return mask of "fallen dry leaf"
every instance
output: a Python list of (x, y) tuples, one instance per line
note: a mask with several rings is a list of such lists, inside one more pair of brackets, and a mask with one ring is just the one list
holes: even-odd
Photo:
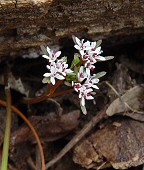
[[(32, 124), (36, 130), (40, 137), (42, 141), (48, 141), (46, 142), (54, 141), (61, 138), (67, 134), (69, 132), (75, 129), (78, 125), (78, 119), (80, 115), (80, 111), (78, 110), (74, 110), (76, 111), (72, 111), (66, 114), (55, 116), (57, 117), (47, 116), (31, 116), (29, 119)], [(11, 134), (11, 145), (14, 146), (14, 145), (28, 141), (34, 142), (35, 141), (34, 137), (29, 128), (25, 125), (20, 127), (19, 128), (19, 129)]]
[(131, 111), (139, 113), (144, 113), (144, 102), (143, 98), (144, 94), (144, 84), (140, 84), (142, 85), (138, 85), (128, 90), (127, 90), (125, 94), (121, 96), (121, 100), (120, 98), (118, 98), (111, 103), (106, 111), (106, 114), (109, 116), (111, 116), (117, 113), (121, 113), (129, 111)]
[(11, 88), (21, 93), (22, 94), (26, 95), (28, 98), (29, 92), (25, 87), (23, 83), (20, 78), (18, 79), (16, 79), (12, 73), (9, 73), (8, 81), (9, 83)]
[[(98, 130), (89, 137), (81, 142), (79, 144), (74, 150), (74, 154), (73, 158), (74, 162), (79, 164), (84, 167), (88, 169), (91, 168), (98, 169), (102, 169), (111, 166), (116, 169), (126, 169), (131, 167), (140, 165), (144, 163), (144, 123), (128, 118), (120, 117), (122, 118), (118, 117), (117, 118), (113, 118), (111, 122), (109, 120), (107, 123), (103, 128)], [(121, 126), (116, 126), (115, 127), (114, 122), (121, 124)]]
[[(126, 67), (122, 64), (116, 63), (115, 66), (116, 64), (116, 69), (110, 81), (110, 83), (118, 93), (120, 96), (124, 94), (127, 90), (135, 86), (136, 84), (135, 80), (131, 78), (130, 74), (129, 73), (128, 68)], [(108, 91), (108, 96), (109, 96), (111, 101), (115, 100), (117, 97), (116, 93), (110, 88)]]

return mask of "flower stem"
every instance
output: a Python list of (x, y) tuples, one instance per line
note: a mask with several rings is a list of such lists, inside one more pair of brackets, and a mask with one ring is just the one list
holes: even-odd
[(50, 90), (49, 90), (43, 95), (39, 97), (35, 98), (24, 98), (20, 101), (22, 101), (22, 103), (27, 104), (35, 104), (45, 100), (49, 97), (52, 96), (52, 95), (55, 91), (63, 82), (63, 80), (59, 80), (54, 86), (51, 86)]
[[(49, 97), (53, 97), (56, 95), (54, 93), (57, 88), (62, 84), (63, 84), (64, 80), (59, 80), (54, 86), (50, 86), (49, 90), (44, 94), (42, 96), (35, 98), (23, 98), (21, 101), (22, 103), (27, 104), (35, 104), (45, 100)], [(80, 62), (72, 68), (70, 69), (74, 70), (74, 68), (79, 66), (84, 63), (83, 62), (81, 59)], [(63, 94), (62, 92), (60, 95)]]
[(2, 159), (1, 170), (7, 170), (8, 168), (8, 158), (9, 150), (10, 142), (10, 138), (11, 122), (11, 118), (12, 120), (11, 115), (11, 96), (10, 89), (7, 85), (5, 88), (6, 98), (6, 105), (7, 103), (6, 107), (7, 105), (6, 110), (6, 124), (4, 137), (3, 148), (2, 155)]

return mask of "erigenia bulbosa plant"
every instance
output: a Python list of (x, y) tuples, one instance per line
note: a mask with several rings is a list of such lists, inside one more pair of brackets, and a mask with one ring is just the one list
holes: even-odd
[[(74, 54), (74, 58), (70, 66), (68, 67), (67, 61), (67, 57), (61, 57), (61, 51), (53, 50), (51, 50), (48, 46), (46, 49), (46, 53), (41, 56), (48, 60), (48, 65), (47, 63), (46, 67), (48, 71), (43, 75), (44, 77), (42, 81), (43, 83), (47, 83), (53, 85), (51, 86), (56, 86), (56, 82), (58, 81), (62, 81), (65, 85), (69, 86), (74, 89), (73, 90), (77, 92), (80, 99), (80, 104), (83, 114), (87, 114), (85, 103), (86, 100), (94, 100), (94, 95), (96, 94), (95, 89), (99, 89), (100, 88), (96, 85), (99, 83), (99, 78), (100, 78), (106, 74), (107, 73), (103, 71), (96, 74), (93, 74), (95, 68), (98, 61), (104, 61), (108, 60), (113, 59), (113, 56), (104, 57), (101, 55), (103, 51), (101, 50), (101, 46), (100, 46), (102, 42), (101, 40), (93, 42), (84, 40), (84, 39), (80, 40), (80, 39), (74, 36), (73, 35), (74, 47), (77, 49), (78, 53)], [(58, 84), (61, 85), (61, 83)]]

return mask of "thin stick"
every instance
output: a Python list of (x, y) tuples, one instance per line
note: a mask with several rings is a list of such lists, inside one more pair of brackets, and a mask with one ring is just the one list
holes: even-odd
[(83, 128), (83, 129), (80, 130), (71, 140), (56, 156), (56, 157), (46, 164), (46, 169), (50, 168), (52, 166), (57, 162), (71, 149), (86, 135), (89, 131), (107, 115), (105, 114), (107, 107), (104, 108), (104, 109), (97, 113), (97, 115), (92, 118)]
[[(42, 170), (45, 170), (46, 169), (45, 165), (45, 161), (43, 149), (38, 135), (36, 131), (28, 119), (24, 116), (22, 112), (18, 110), (15, 106), (11, 106), (11, 109), (19, 115), (27, 124), (33, 133), (35, 137), (39, 147), (41, 155), (42, 163)], [(1, 100), (0, 99), (0, 104), (4, 106), (8, 105), (7, 104), (5, 101)]]

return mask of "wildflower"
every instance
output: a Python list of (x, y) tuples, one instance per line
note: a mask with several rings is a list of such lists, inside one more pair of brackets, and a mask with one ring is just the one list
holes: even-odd
[(80, 56), (81, 54), (81, 58), (85, 63), (85, 67), (92, 69), (96, 68), (95, 67), (94, 64), (98, 61), (105, 61), (105, 57), (104, 57), (100, 55), (103, 51), (101, 49), (99, 40), (98, 42), (92, 42), (88, 41), (84, 42), (84, 39), (81, 40), (76, 37), (73, 37), (74, 41), (76, 45), (73, 46), (78, 50), (79, 50)]
[(56, 66), (59, 72), (64, 76), (69, 75), (70, 74), (74, 72), (70, 69), (66, 69), (68, 68), (68, 64), (64, 61), (67, 61), (66, 57), (64, 57), (59, 60), (57, 60)]
[(99, 89), (99, 87), (95, 84), (99, 83), (99, 79), (97, 77), (96, 79), (96, 74), (92, 74), (94, 75), (88, 77), (87, 80), (86, 80), (84, 85), (90, 87), (94, 88), (95, 89)]
[(49, 60), (49, 62), (57, 61), (55, 60), (61, 55), (61, 51), (51, 50), (47, 45), (47, 51), (48, 55), (44, 54), (46, 55), (43, 55), (41, 56)]
[(85, 114), (87, 113), (85, 105), (85, 101), (88, 100), (92, 100), (95, 98), (93, 97), (96, 93), (93, 91), (100, 88), (96, 85), (99, 83), (99, 78), (105, 75), (107, 73), (105, 72), (100, 72), (96, 74), (91, 74), (91, 69), (93, 71), (95, 67), (95, 63), (98, 61), (104, 61), (114, 58), (111, 56), (105, 57), (101, 56), (102, 52), (100, 45), (102, 41), (101, 40), (94, 42), (89, 41), (85, 41), (84, 39), (81, 40), (76, 37), (72, 36), (75, 43), (74, 47), (78, 50), (80, 54), (74, 56), (70, 69), (68, 68), (67, 59), (65, 56), (60, 59), (57, 58), (61, 55), (61, 51), (51, 50), (48, 46), (47, 49), (47, 54), (42, 56), (45, 58), (49, 60), (49, 65), (46, 66), (49, 71), (42, 76), (44, 76), (43, 83), (52, 83), (54, 86), (56, 82), (56, 79), (63, 80), (65, 79), (65, 84), (69, 86), (72, 86), (76, 92), (77, 92), (80, 99), (80, 104), (82, 112)]
[(105, 61), (105, 57), (104, 57), (100, 55), (103, 51), (102, 52), (101, 47), (97, 47), (99, 48), (93, 49), (90, 51), (88, 51), (89, 55), (91, 56), (92, 54), (93, 59), (96, 59), (94, 60), (98, 61), (96, 60)]
[(81, 82), (88, 77), (89, 71), (89, 69), (88, 68), (84, 69), (84, 66), (81, 66), (78, 73), (77, 74), (78, 81)]
[(76, 37), (73, 37), (74, 41), (76, 44), (77, 45), (74, 45), (75, 48), (80, 51), (87, 50), (88, 50), (92, 47), (90, 47), (90, 42), (88, 41), (84, 42), (84, 39), (81, 40)]
[(66, 57), (64, 57), (60, 59), (52, 62), (51, 61), (50, 65), (48, 65), (46, 66), (49, 71), (51, 72), (48, 73), (46, 73), (42, 76), (46, 77), (43, 79), (44, 84), (45, 83), (51, 82), (54, 86), (55, 82), (55, 78), (60, 80), (64, 80), (66, 75), (73, 73), (74, 72), (70, 69), (67, 69), (68, 65), (65, 61), (66, 61)]
[(80, 88), (82, 87), (81, 83), (76, 83), (72, 81), (72, 86), (73, 86), (75, 91), (78, 92), (79, 92)]
[(45, 73), (43, 76), (47, 78), (50, 78), (50, 81), (54, 86), (55, 82), (55, 78), (60, 79), (58, 80), (62, 80), (66, 78), (60, 73), (62, 72), (58, 72), (60, 71), (56, 68), (56, 63), (53, 62), (51, 65), (47, 65), (47, 68), (51, 71), (49, 73)]
[(93, 100), (94, 98), (91, 94), (91, 92), (94, 90), (90, 88), (86, 89), (86, 88), (83, 84), (79, 91), (80, 104), (83, 106), (85, 106), (85, 100)]

